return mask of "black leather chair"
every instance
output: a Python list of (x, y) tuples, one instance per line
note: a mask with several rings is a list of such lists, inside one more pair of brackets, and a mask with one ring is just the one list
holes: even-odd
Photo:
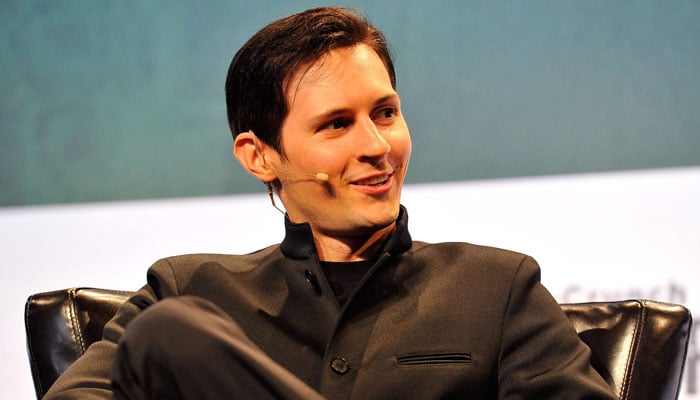
[[(592, 363), (623, 400), (666, 400), (677, 399), (689, 343), (692, 320), (690, 312), (682, 306), (645, 300), (630, 300), (617, 302), (597, 303), (561, 304), (582, 340), (592, 349)], [(35, 294), (26, 301), (25, 316), (28, 350), (37, 398), (42, 396), (63, 371), (82, 355), (90, 344), (100, 339), (104, 325), (132, 292), (84, 288), (78, 288)]]

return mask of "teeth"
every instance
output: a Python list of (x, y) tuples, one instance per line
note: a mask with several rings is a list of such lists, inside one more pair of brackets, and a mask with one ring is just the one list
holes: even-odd
[(361, 185), (378, 185), (382, 184), (386, 182), (388, 178), (388, 176), (380, 176), (382, 177), (378, 177), (361, 181), (356, 182), (356, 184)]

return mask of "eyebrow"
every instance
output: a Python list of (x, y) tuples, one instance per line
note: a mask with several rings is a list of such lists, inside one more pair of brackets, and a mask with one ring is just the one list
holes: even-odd
[[(350, 108), (340, 108), (327, 111), (317, 115), (309, 119), (309, 126), (315, 126), (326, 121), (327, 120), (344, 114), (351, 110)], [(375, 107), (381, 104), (394, 99), (399, 99), (398, 93), (392, 93), (381, 97), (375, 101), (373, 107)]]

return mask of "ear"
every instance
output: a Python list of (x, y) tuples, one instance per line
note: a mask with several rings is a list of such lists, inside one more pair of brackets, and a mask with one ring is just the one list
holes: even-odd
[(257, 138), (252, 131), (238, 133), (234, 141), (233, 153), (239, 162), (248, 173), (265, 183), (271, 182), (278, 179), (274, 169), (269, 166), (266, 162), (265, 156), (272, 158), (277, 157), (277, 152), (271, 147)]

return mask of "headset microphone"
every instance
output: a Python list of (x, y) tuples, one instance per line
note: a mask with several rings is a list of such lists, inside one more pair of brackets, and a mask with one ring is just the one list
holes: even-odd
[[(329, 178), (328, 174), (321, 172), (315, 173), (315, 174), (299, 172), (295, 172), (277, 168), (271, 167), (273, 169), (277, 171), (292, 175), (300, 175), (313, 177), (317, 180), (321, 182), (328, 182)], [(252, 137), (255, 148), (255, 151), (259, 157), (263, 158), (264, 163), (264, 158), (262, 155), (258, 146), (255, 133), (251, 129), (246, 132)]]
[(310, 173), (296, 172), (286, 170), (272, 167), (275, 170), (286, 174), (295, 175), (299, 175), (313, 177), (317, 180), (321, 182), (326, 182), (330, 179), (329, 178), (328, 174), (321, 172), (316, 173), (314, 174)]
[(330, 179), (329, 178), (328, 174), (319, 172), (315, 174), (315, 178), (320, 181), (322, 182), (326, 182)]

